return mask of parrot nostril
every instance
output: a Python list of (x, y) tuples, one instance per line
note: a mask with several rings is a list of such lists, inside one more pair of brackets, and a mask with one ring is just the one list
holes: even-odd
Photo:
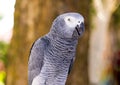
[(80, 23), (80, 21), (77, 22)]
[(82, 25), (84, 25), (83, 21), (81, 24)]
[(75, 26), (78, 28), (79, 28), (79, 25)]

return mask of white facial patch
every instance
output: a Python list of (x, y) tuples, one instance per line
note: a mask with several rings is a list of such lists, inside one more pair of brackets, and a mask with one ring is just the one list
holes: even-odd
[(67, 27), (65, 27), (69, 29), (65, 29), (66, 37), (71, 38), (76, 26), (79, 25), (79, 27), (81, 23), (84, 23), (84, 18), (81, 16), (65, 16), (64, 19), (65, 23)]
[(74, 17), (68, 16), (64, 18), (66, 24), (70, 27), (75, 27), (76, 26), (78, 19), (77, 21)]
[(66, 25), (72, 28), (74, 28), (76, 25), (82, 23), (80, 22), (84, 22), (84, 19), (77, 19), (74, 17), (70, 16), (66, 16), (64, 19), (66, 24), (68, 24)]

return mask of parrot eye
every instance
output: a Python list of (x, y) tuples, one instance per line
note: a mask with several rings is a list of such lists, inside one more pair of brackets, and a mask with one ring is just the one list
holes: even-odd
[(77, 22), (80, 23), (80, 21)]
[(67, 26), (68, 25), (70, 27), (74, 28), (78, 22), (79, 20), (78, 21), (75, 17), (71, 16), (66, 16), (64, 19), (64, 20)]
[(70, 18), (68, 18), (68, 21), (70, 21)]

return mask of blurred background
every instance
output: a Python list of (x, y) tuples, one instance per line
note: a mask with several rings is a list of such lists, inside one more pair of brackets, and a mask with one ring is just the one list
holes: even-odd
[(38, 38), (49, 32), (52, 22), (58, 15), (67, 12), (77, 12), (83, 15), (85, 19), (85, 30), (86, 28), (84, 35), (79, 39), (79, 43), (77, 48), (76, 59), (71, 72), (68, 78), (66, 85), (120, 85), (120, 4), (119, 6), (120, 1), (118, 0), (0, 0), (0, 85), (26, 85), (28, 84), (27, 79), (27, 73), (29, 53), (33, 42)]

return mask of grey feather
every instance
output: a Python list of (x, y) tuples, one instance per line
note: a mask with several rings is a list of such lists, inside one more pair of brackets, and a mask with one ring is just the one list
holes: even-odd
[(67, 76), (70, 71), (74, 61), (75, 57), (76, 48), (78, 41), (79, 37), (82, 36), (82, 35), (84, 31), (84, 19), (81, 14), (75, 13), (66, 13), (57, 17), (54, 21), (51, 27), (51, 28), (50, 32), (43, 37), (37, 40), (34, 44), (31, 50), (30, 56), (28, 64), (28, 79), (29, 85), (65, 85), (65, 84), (67, 77)]
[(43, 65), (44, 51), (46, 48), (48, 44), (48, 40), (44, 37), (42, 38), (41, 38), (34, 42), (31, 49), (30, 54), (30, 56), (28, 64), (28, 79), (29, 83), (28, 81), (29, 85), (31, 85), (33, 78), (39, 74)]

